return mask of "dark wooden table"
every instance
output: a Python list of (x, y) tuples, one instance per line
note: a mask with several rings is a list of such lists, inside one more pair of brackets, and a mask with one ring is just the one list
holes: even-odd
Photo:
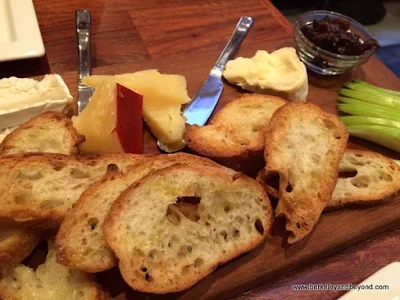
[[(92, 11), (92, 31), (93, 67), (118, 72), (119, 66), (132, 63), (134, 65), (147, 60), (165, 60), (167, 64), (180, 64), (179, 58), (186, 55), (197, 59), (196, 63), (212, 65), (232, 32), (233, 28), (240, 16), (247, 15), (254, 17), (257, 25), (253, 28), (240, 49), (238, 55), (252, 55), (256, 49), (272, 50), (291, 43), (292, 26), (268, 0), (194, 1), (180, 0), (169, 1), (151, 0), (109, 0), (78, 0), (60, 1), (34, 0), (36, 10), (46, 50), (46, 56), (38, 59), (10, 62), (0, 64), (0, 77), (11, 76), (34, 76), (49, 73), (58, 73), (65, 74), (71, 90), (75, 95), (76, 46), (74, 10), (86, 8)], [(393, 229), (368, 240), (307, 267), (295, 271), (236, 297), (236, 299), (335, 299), (342, 293), (321, 291), (299, 292), (292, 291), (291, 285), (301, 283), (358, 283), (391, 261), (400, 260), (400, 229)], [(374, 57), (363, 69), (369, 71), (368, 80), (389, 88), (399, 88), (400, 80)], [(320, 83), (319, 87), (313, 88), (314, 97), (322, 88)], [(189, 86), (191, 96), (198, 86)], [(198, 76), (205, 76), (201, 71)], [(327, 79), (326, 88), (330, 85)]]

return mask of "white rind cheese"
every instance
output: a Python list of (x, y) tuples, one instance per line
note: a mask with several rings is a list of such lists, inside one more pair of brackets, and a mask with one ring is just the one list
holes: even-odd
[(47, 75), (40, 81), (27, 78), (18, 78), (14, 77), (6, 78), (0, 80), (0, 129), (3, 129), (19, 125), (29, 120), (39, 114), (48, 111), (56, 111), (61, 112), (73, 99), (68, 88), (61, 77), (56, 74)]
[(299, 59), (294, 48), (286, 47), (277, 50), (271, 53), (260, 49), (252, 58), (247, 58), (239, 57), (228, 62), (223, 75), (228, 82), (241, 87), (246, 90), (254, 92), (270, 94), (280, 96), (289, 100), (302, 101), (306, 101), (308, 90), (308, 79), (306, 67)]

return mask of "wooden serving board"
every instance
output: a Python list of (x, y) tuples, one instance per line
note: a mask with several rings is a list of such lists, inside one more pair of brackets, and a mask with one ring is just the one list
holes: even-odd
[[(101, 281), (115, 295), (127, 291), (127, 299), (186, 299), (227, 298), (296, 269), (395, 227), (400, 226), (400, 196), (380, 205), (371, 207), (344, 209), (332, 212), (324, 213), (315, 229), (309, 237), (291, 246), (283, 245), (281, 238), (277, 236), (272, 236), (260, 247), (222, 266), (191, 289), (181, 293), (166, 296), (146, 295), (132, 291), (123, 282), (116, 268), (98, 275)], [(193, 95), (201, 85), (218, 55), (216, 50), (214, 56), (203, 52), (193, 53), (189, 55), (179, 55), (134, 63), (108, 66), (95, 69), (93, 74), (114, 74), (138, 71), (143, 69), (156, 68), (162, 72), (180, 74), (184, 75), (187, 79), (189, 95)], [(393, 74), (385, 68), (379, 60), (372, 58), (365, 67), (355, 71), (351, 74), (329, 78), (309, 74), (310, 90), (308, 101), (319, 105), (325, 110), (332, 113), (337, 113), (336, 108), (337, 93), (342, 83), (352, 78), (359, 78), (391, 88), (398, 86), (395, 80), (382, 80), (386, 78), (395, 78)], [(355, 140), (351, 140), (349, 147), (368, 148), (373, 149), (399, 160), (399, 155), (372, 144)], [(235, 97), (240, 95), (241, 91), (225, 83), (224, 91), (216, 110)], [(145, 135), (145, 151), (149, 153), (158, 152), (154, 139), (149, 133)], [(265, 49), (270, 50), (292, 45), (292, 41), (287, 39), (269, 44)], [(76, 84), (76, 72), (63, 74), (64, 79), (74, 92)], [(239, 55), (251, 56), (255, 49), (242, 46)], [(375, 73), (371, 70), (381, 70)]]
[[(78, 0), (61, 1), (33, 0), (46, 49), (46, 57), (34, 60), (1, 63), (0, 77), (42, 75), (48, 73), (61, 73), (74, 96), (77, 96), (77, 73), (70, 70), (76, 70), (76, 46), (74, 10), (85, 8), (92, 11), (92, 46), (94, 74), (114, 74), (130, 72), (157, 67), (161, 72), (183, 74), (187, 79), (189, 95), (193, 96), (205, 79), (224, 46), (240, 16), (247, 15), (255, 17), (255, 23), (238, 52), (238, 56), (253, 56), (257, 49), (274, 50), (284, 46), (293, 46), (290, 23), (266, 0), (190, 0), (161, 1), (157, 0), (88, 0), (83, 2)], [(324, 214), (311, 235), (303, 241), (289, 247), (283, 245), (280, 237), (274, 236), (258, 248), (222, 266), (191, 289), (182, 293), (165, 296), (146, 295), (132, 291), (123, 281), (117, 268), (97, 275), (100, 281), (115, 296), (125, 292), (128, 299), (203, 299), (210, 298), (223, 299), (245, 291), (329, 255), (400, 225), (400, 197), (374, 207), (341, 210)], [(400, 80), (375, 57), (360, 69), (342, 76), (331, 77), (309, 76), (310, 90), (308, 101), (318, 104), (326, 111), (336, 113), (336, 97), (341, 84), (353, 77), (363, 79), (371, 83), (392, 89), (400, 88)], [(377, 146), (358, 140), (352, 140), (349, 146), (373, 149), (399, 160), (399, 155)], [(240, 93), (239, 89), (226, 85), (217, 109)], [(148, 132), (145, 136), (145, 151), (149, 153), (159, 152), (153, 137)]]
[[(380, 205), (371, 207), (346, 209), (324, 213), (312, 234), (304, 240), (290, 246), (284, 245), (278, 236), (272, 236), (260, 247), (222, 266), (191, 289), (181, 293), (161, 296), (144, 294), (133, 291), (125, 284), (116, 268), (98, 275), (99, 280), (105, 287), (109, 288), (113, 296), (125, 293), (126, 299), (203, 299), (214, 298), (221, 299), (229, 297), (285, 274), (293, 270), (312, 263), (322, 258), (390, 229), (400, 226), (400, 196)], [(93, 69), (95, 74), (115, 74), (139, 71), (145, 69), (155, 68), (165, 73), (182, 74), (187, 78), (189, 96), (193, 96), (205, 79), (219, 54), (221, 47), (211, 47), (207, 50), (202, 49), (188, 53), (182, 52), (170, 55), (145, 58), (141, 57), (138, 61), (125, 64), (115, 64)], [(310, 92), (307, 101), (320, 105), (326, 111), (337, 114), (336, 101), (338, 91), (343, 83), (352, 78), (359, 78), (384, 87), (394, 89), (400, 86), (400, 80), (382, 64), (377, 58), (373, 57), (366, 65), (350, 74), (332, 77), (324, 77), (309, 73)], [(284, 46), (294, 46), (289, 33), (282, 36), (281, 40), (260, 40), (261, 32), (254, 27), (238, 52), (238, 56), (252, 56), (258, 48), (272, 51)], [(378, 151), (395, 159), (400, 159), (400, 155), (378, 146), (366, 142), (351, 139), (348, 147), (367, 148)], [(216, 111), (224, 105), (242, 92), (226, 83)], [(154, 139), (150, 133), (145, 133), (145, 153), (155, 153), (159, 152)], [(75, 71), (62, 74), (75, 97), (77, 75)], [(251, 42), (255, 34), (259, 40), (256, 47)]]

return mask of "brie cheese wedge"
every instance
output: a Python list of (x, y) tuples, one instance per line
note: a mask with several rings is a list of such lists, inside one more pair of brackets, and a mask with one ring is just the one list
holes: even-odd
[(260, 49), (252, 58), (247, 58), (239, 57), (228, 62), (223, 75), (228, 82), (232, 84), (237, 85), (248, 91), (274, 95), (282, 97), (288, 100), (305, 101), (308, 93), (308, 79), (306, 67), (299, 59), (294, 48), (286, 47), (277, 50), (271, 53)]
[(62, 112), (65, 107), (73, 100), (68, 88), (60, 75), (55, 74), (47, 75), (40, 81), (28, 78), (18, 78), (14, 77), (6, 78), (0, 80), (0, 129), (3, 129), (19, 125), (29, 120), (39, 114), (48, 111), (55, 111)]

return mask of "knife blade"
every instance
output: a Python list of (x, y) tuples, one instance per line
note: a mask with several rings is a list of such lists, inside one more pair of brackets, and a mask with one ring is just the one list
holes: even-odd
[(191, 102), (184, 111), (184, 115), (186, 119), (186, 123), (190, 125), (195, 125), (203, 126), (207, 121), (209, 117), (214, 109), (223, 90), (223, 84), (220, 76), (210, 73), (210, 74), (197, 93)]
[(89, 99), (93, 93), (93, 88), (86, 86), (82, 84), (82, 79), (86, 76), (91, 76), (91, 16), (90, 11), (86, 10), (77, 10), (75, 13), (76, 25), (76, 29), (78, 57), (78, 114), (88, 105)]
[[(206, 80), (186, 108), (183, 113), (186, 119), (186, 124), (203, 126), (207, 121), (212, 113), (218, 101), (223, 90), (222, 74), (226, 64), (228, 61), (236, 51), (248, 33), (254, 21), (252, 17), (242, 16), (238, 22), (234, 31), (215, 64)], [(165, 152), (169, 153), (178, 151), (185, 147), (184, 142), (179, 149), (169, 147), (163, 144), (159, 141), (157, 141), (159, 148)]]
[(202, 126), (205, 124), (212, 113), (218, 101), (223, 90), (222, 73), (228, 61), (236, 51), (246, 36), (254, 21), (251, 17), (243, 16), (239, 21), (230, 39), (226, 45), (206, 80), (187, 107), (183, 113), (186, 119), (186, 123), (190, 125), (197, 125)]

